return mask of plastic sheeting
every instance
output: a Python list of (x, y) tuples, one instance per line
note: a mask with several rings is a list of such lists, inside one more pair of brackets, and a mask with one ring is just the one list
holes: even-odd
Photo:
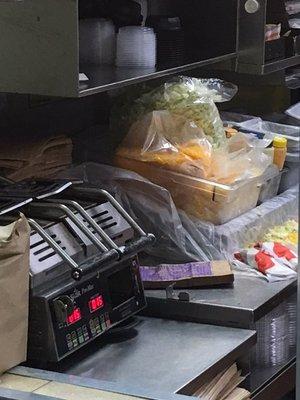
[[(219, 226), (191, 219), (183, 212), (177, 210), (169, 193), (166, 189), (154, 184), (135, 173), (109, 166), (92, 163), (87, 163), (65, 172), (61, 177), (71, 179), (79, 179), (98, 186), (111, 192), (124, 207), (138, 222), (146, 231), (155, 234), (157, 240), (155, 246), (149, 249), (142, 261), (144, 265), (153, 265), (161, 263), (178, 263), (197, 260), (204, 261), (225, 259), (232, 261), (233, 253), (249, 244), (258, 240), (271, 228), (281, 224), (291, 218), (297, 218), (298, 202), (298, 187), (292, 188), (281, 195), (268, 201), (237, 218), (223, 225)], [(236, 263), (237, 269), (241, 269), (244, 274), (264, 276), (244, 266), (240, 267)]]
[(222, 225), (217, 226), (199, 221), (195, 221), (195, 225), (213, 244), (216, 249), (228, 259), (232, 259), (232, 255), (237, 251), (254, 242), (260, 240), (265, 233), (271, 228), (277, 225), (281, 225), (289, 219), (294, 218), (298, 221), (297, 209), (298, 211), (298, 188), (297, 186), (281, 194), (240, 216)]
[(199, 79), (182, 76), (174, 78), (155, 89), (146, 91), (139, 96), (132, 91), (126, 91), (124, 97), (119, 96), (118, 100), (112, 110), (111, 123), (111, 128), (113, 132), (127, 134), (132, 124), (144, 117), (148, 112), (165, 110), (182, 117), (188, 121), (192, 121), (197, 127), (202, 129), (205, 134), (211, 141), (214, 147), (218, 147), (226, 143), (226, 137), (222, 122), (217, 108), (215, 103), (229, 101), (237, 92), (237, 86), (218, 79)]
[(166, 189), (156, 185), (135, 173), (109, 166), (92, 163), (86, 163), (72, 169), (59, 176), (70, 179), (79, 179), (98, 186), (111, 192), (130, 214), (135, 218), (145, 231), (153, 233), (156, 237), (156, 243), (154, 247), (147, 250), (147, 254), (143, 261), (144, 264), (152, 265), (162, 262), (176, 263), (199, 260), (204, 261), (224, 259), (214, 247), (212, 243), (196, 226), (186, 214), (177, 210), (169, 193)]
[[(128, 134), (117, 151), (115, 161), (117, 165), (123, 168), (122, 160), (135, 160), (150, 164), (149, 168), (154, 165), (195, 177), (207, 179), (220, 183), (231, 184), (261, 175), (272, 162), (273, 153), (265, 151), (265, 145), (260, 145), (265, 141), (257, 139), (255, 135), (246, 135), (241, 132), (226, 140), (226, 144), (217, 149), (212, 149), (209, 139), (195, 123), (175, 114), (165, 111), (154, 111), (143, 116), (140, 120), (133, 124)], [(266, 145), (271, 144), (271, 140)]]

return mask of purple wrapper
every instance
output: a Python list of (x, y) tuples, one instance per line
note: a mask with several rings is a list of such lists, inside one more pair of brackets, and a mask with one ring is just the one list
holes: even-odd
[(196, 278), (208, 276), (213, 276), (211, 264), (210, 262), (192, 262), (194, 263), (178, 264), (162, 264), (154, 267), (144, 266), (140, 266), (140, 271), (143, 282), (155, 282), (172, 281), (176, 281), (186, 279)]

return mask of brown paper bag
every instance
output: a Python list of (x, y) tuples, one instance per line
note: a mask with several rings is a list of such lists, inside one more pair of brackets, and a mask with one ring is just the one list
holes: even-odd
[(19, 220), (7, 226), (0, 226), (0, 374), (26, 360), (27, 344), (28, 316), (29, 294), (29, 248), (30, 228), (25, 217), (21, 215)]

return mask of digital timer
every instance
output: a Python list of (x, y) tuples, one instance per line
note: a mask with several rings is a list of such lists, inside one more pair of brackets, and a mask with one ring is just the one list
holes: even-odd
[(67, 321), (68, 325), (74, 324), (75, 323), (79, 321), (80, 319), (81, 321), (81, 313), (80, 308), (75, 308), (73, 312), (67, 317)]
[(89, 302), (89, 306), (90, 312), (93, 312), (103, 307), (104, 307), (104, 303), (103, 296), (99, 295), (99, 296), (92, 298)]

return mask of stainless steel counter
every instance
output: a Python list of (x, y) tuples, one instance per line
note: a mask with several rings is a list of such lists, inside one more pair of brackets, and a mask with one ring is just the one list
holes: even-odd
[(131, 388), (131, 395), (134, 387), (136, 395), (145, 390), (149, 393), (173, 394), (178, 393), (187, 395), (194, 393), (196, 388), (241, 357), (246, 355), (251, 347), (255, 342), (255, 335), (253, 331), (165, 320), (150, 318), (141, 318), (139, 325), (121, 338), (108, 336), (105, 340), (99, 340), (62, 362), (56, 371), (85, 378), (90, 378), (108, 382), (114, 382), (124, 388)]
[[(236, 275), (234, 284), (229, 287), (187, 290), (174, 290), (174, 299), (166, 299), (166, 291), (162, 290), (147, 290), (146, 293), (148, 303), (148, 307), (145, 311), (147, 315), (163, 318), (179, 319), (228, 326), (253, 329), (254, 322), (258, 320), (291, 295), (296, 292), (297, 284), (296, 280), (291, 280), (273, 283), (270, 283), (261, 279)], [(189, 301), (180, 301), (177, 295), (181, 292), (186, 292), (189, 296)]]

